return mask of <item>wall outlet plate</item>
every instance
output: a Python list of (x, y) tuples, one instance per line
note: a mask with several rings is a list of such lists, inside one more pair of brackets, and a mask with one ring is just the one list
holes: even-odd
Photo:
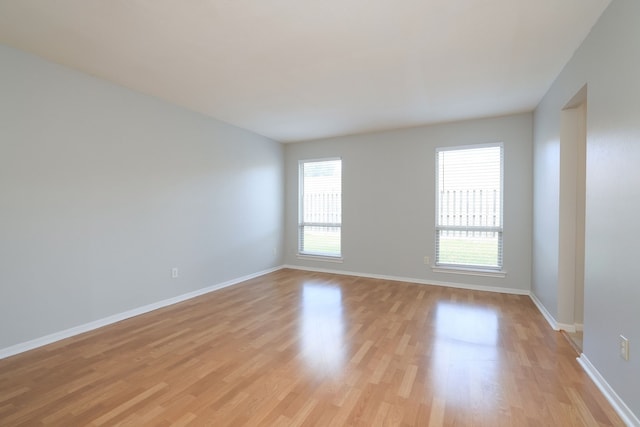
[(172, 268), (171, 271), (171, 277), (174, 279), (178, 278), (178, 268)]
[(629, 340), (621, 334), (619, 337), (619, 347), (620, 357), (627, 361), (629, 360)]

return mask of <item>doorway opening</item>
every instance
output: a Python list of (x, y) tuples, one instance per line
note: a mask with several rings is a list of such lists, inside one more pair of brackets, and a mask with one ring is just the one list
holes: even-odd
[(568, 334), (580, 351), (583, 347), (584, 291), (585, 243), (586, 158), (587, 116), (587, 86), (585, 85), (569, 102), (561, 112), (560, 157), (560, 196), (558, 298), (558, 316), (561, 329)]

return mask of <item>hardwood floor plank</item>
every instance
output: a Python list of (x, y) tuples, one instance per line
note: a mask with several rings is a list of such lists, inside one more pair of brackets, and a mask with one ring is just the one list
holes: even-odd
[(414, 365), (409, 365), (407, 369), (405, 370), (402, 382), (397, 392), (398, 396), (405, 398), (409, 398), (409, 396), (413, 387), (417, 372), (418, 368)]
[(0, 361), (0, 426), (58, 425), (187, 426), (213, 425), (282, 426), (425, 426), (622, 426), (621, 420), (575, 360), (575, 351), (564, 337), (551, 329), (528, 297), (286, 269)]

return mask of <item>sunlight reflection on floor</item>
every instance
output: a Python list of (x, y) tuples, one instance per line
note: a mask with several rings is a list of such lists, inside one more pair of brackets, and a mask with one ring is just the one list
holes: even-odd
[(305, 283), (303, 287), (301, 306), (302, 316), (300, 324), (300, 338), (301, 352), (310, 370), (316, 374), (321, 375), (339, 374), (343, 368), (345, 356), (344, 329), (342, 303), (342, 290), (338, 287), (322, 284)]
[(498, 333), (498, 317), (496, 312), (490, 308), (461, 303), (442, 302), (437, 304), (435, 320), (435, 337), (432, 362), (432, 375), (434, 391), (446, 398), (448, 402), (456, 402), (461, 405), (468, 404), (471, 395), (484, 395), (483, 406), (492, 406), (497, 402), (493, 398), (496, 393), (489, 393), (496, 388), (499, 380)]

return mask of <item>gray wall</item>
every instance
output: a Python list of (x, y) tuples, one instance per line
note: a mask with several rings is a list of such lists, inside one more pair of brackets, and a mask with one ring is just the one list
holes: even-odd
[[(286, 190), (285, 262), (290, 265), (411, 278), (415, 279), (471, 285), (509, 288), (529, 291), (530, 285), (532, 194), (532, 114), (520, 114), (506, 117), (476, 120), (401, 130), (289, 144), (285, 145)], [(508, 274), (505, 278), (497, 278), (435, 273), (422, 261), (425, 255), (434, 257), (435, 193), (435, 147), (474, 144), (487, 142), (503, 142), (505, 159), (504, 236), (504, 267)], [(342, 239), (344, 262), (340, 264), (297, 259), (297, 222), (298, 160), (336, 156), (343, 158), (343, 222)]]
[[(638, 261), (640, 228), (637, 212), (640, 208), (640, 74), (640, 2), (633, 0), (614, 0), (547, 93), (535, 112), (534, 267), (532, 285), (533, 291), (553, 315), (557, 315), (557, 268), (560, 111), (584, 84), (588, 83), (587, 112), (587, 158), (586, 183), (584, 353), (635, 414), (640, 414), (640, 359), (636, 343), (640, 343), (640, 311), (636, 304), (640, 302), (640, 265)], [(626, 362), (618, 356), (618, 334), (624, 334), (631, 342), (631, 360)]]
[[(31, 56), (23, 52), (0, 46), (0, 326), (0, 349), (121, 312), (280, 265), (283, 229), (283, 152), (280, 144), (240, 129)], [(170, 268), (179, 266), (180, 278), (171, 280)]]

